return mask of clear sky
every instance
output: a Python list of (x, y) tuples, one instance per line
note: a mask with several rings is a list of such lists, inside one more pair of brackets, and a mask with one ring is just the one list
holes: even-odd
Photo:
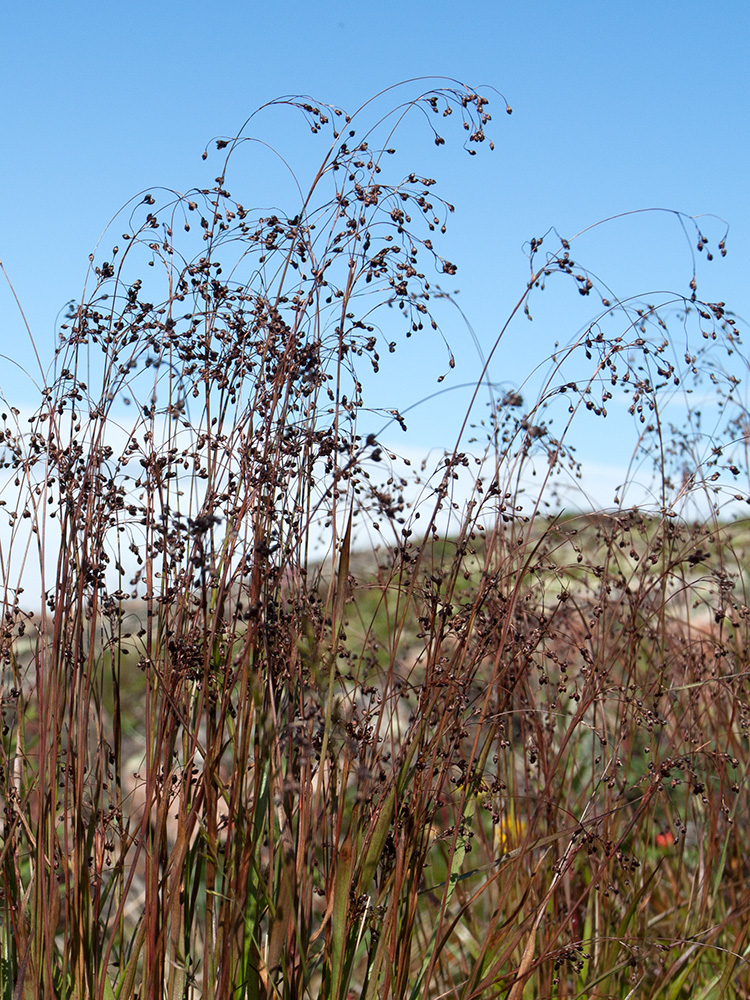
[[(330, 0), (326, 3), (168, 0), (56, 3), (31, 1), (8, 6), (3, 15), (0, 187), (0, 256), (19, 296), (43, 359), (51, 358), (59, 309), (81, 292), (89, 255), (112, 214), (133, 194), (156, 184), (181, 190), (213, 180), (214, 168), (200, 157), (212, 136), (235, 134), (255, 107), (281, 94), (306, 94), (352, 111), (383, 87), (411, 77), (442, 75), (501, 90), (514, 109), (509, 118), (500, 99), (492, 101), (494, 150), (469, 159), (455, 140), (437, 150), (426, 131), (405, 140), (414, 168), (438, 179), (438, 193), (457, 205), (442, 250), (459, 268), (452, 285), (483, 349), (488, 350), (523, 290), (528, 270), (523, 244), (553, 227), (568, 238), (601, 218), (636, 209), (664, 206), (695, 215), (713, 212), (729, 222), (728, 258), (703, 267), (699, 294), (749, 316), (750, 211), (748, 171), (750, 5), (743, 0), (710, 4), (700, 0), (639, 0), (619, 5), (592, 0), (575, 3), (465, 0), (461, 4), (392, 0), (366, 4)], [(690, 251), (672, 216), (625, 220), (581, 243), (580, 258), (622, 294), (673, 287), (688, 292)], [(492, 377), (513, 386), (550, 353), (554, 340), (568, 341), (587, 317), (574, 295), (559, 293), (531, 324), (514, 326), (497, 358)], [(405, 408), (438, 388), (435, 379), (446, 367), (441, 345), (416, 338), (384, 371), (373, 402)], [(450, 446), (467, 396), (457, 392), (412, 413), (409, 448)], [(0, 350), (33, 372), (33, 358), (7, 286), (0, 289)], [(458, 363), (450, 376), (455, 384), (474, 381), (479, 371), (477, 351), (457, 314), (445, 313), (443, 326)], [(288, 114), (263, 125), (272, 141), (274, 121), (282, 122), (277, 143), (294, 162), (296, 128), (302, 136), (306, 127)], [(593, 457), (616, 463), (630, 448), (594, 431), (589, 439)], [(230, 190), (251, 205), (255, 183), (265, 202), (275, 178), (237, 176)], [(8, 397), (25, 392), (14, 367), (2, 361), (0, 384)], [(724, 229), (706, 224), (717, 240)]]

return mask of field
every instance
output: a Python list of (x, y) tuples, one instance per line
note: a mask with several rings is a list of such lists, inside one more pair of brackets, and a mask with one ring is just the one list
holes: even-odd
[[(393, 321), (406, 336), (439, 336), (431, 307), (445, 295), (424, 276), (423, 258), (449, 276), (456, 268), (433, 247), (451, 211), (424, 176), (386, 180), (393, 120), (288, 100), (329, 147), (298, 212), (287, 216), (249, 211), (224, 188), (242, 139), (219, 140), (216, 188), (147, 196), (115, 222), (117, 246), (91, 264), (89, 292), (68, 310), (51, 376), (28, 423), (8, 401), (3, 420), (4, 599), (2, 639), (0, 995), (8, 1000), (176, 998), (445, 998), (738, 998), (750, 995), (750, 876), (744, 835), (749, 819), (748, 530), (743, 511), (750, 423), (741, 395), (744, 363), (737, 324), (723, 303), (701, 303), (694, 272), (684, 294), (653, 304), (609, 299), (555, 234), (530, 243), (531, 278), (512, 313), (522, 314), (543, 285), (559, 278), (592, 303), (592, 322), (550, 361), (536, 397), (492, 385), (487, 368), (477, 386), (491, 402), (469, 443), (447, 449), (431, 468), (414, 471), (374, 431), (358, 368), (375, 373)], [(620, 405), (638, 430), (633, 459), (652, 468), (654, 504), (574, 514), (556, 508), (557, 476), (578, 471), (573, 443), (579, 419), (612, 420)], [(468, 151), (488, 141), (487, 99), (447, 85), (397, 107), (463, 128)], [(710, 242), (691, 219), (677, 217), (705, 255)], [(709, 392), (718, 402), (719, 419), (704, 427)], [(33, 565), (42, 586), (23, 585)], [(666, 414), (679, 396), (679, 424)]]

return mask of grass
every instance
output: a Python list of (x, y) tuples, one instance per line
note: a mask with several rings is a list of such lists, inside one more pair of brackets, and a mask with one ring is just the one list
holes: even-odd
[[(743, 359), (736, 322), (721, 303), (701, 303), (694, 270), (687, 293), (652, 304), (617, 300), (571, 257), (571, 243), (552, 234), (530, 243), (531, 278), (512, 313), (521, 316), (544, 284), (565, 281), (596, 305), (590, 326), (551, 358), (531, 404), (528, 386), (500, 391), (488, 375), (503, 329), (477, 386), (489, 410), (438, 463), (414, 476), (374, 431), (357, 368), (377, 367), (396, 321), (407, 336), (437, 336), (432, 310), (444, 296), (425, 275), (423, 258), (450, 276), (456, 270), (433, 246), (451, 211), (428, 178), (387, 179), (394, 131), (414, 118), (441, 144), (436, 126), (463, 122), (468, 152), (486, 140), (487, 99), (449, 82), (380, 114), (370, 103), (353, 116), (303, 99), (277, 102), (267, 112), (294, 108), (329, 147), (300, 204), (290, 216), (249, 211), (225, 190), (230, 167), (251, 138), (218, 139), (222, 161), (214, 189), (147, 195), (117, 219), (118, 246), (92, 260), (87, 292), (70, 311), (38, 407), (27, 426), (8, 402), (4, 420), (5, 514), (0, 790), (4, 804), (0, 864), (0, 995), (6, 998), (436, 998), (743, 997), (748, 993), (748, 870), (742, 832), (748, 819), (747, 526), (735, 517), (750, 425), (740, 392)], [(575, 432), (582, 420), (611, 419), (621, 405), (638, 430), (633, 469), (653, 463), (656, 503), (574, 516), (553, 513), (558, 477), (576, 473)], [(721, 421), (708, 434), (697, 409), (673, 405), (707, 388), (718, 398)], [(690, 219), (674, 215), (683, 229), (694, 226), (700, 254), (709, 241)], [(34, 564), (43, 596), (23, 588)]]

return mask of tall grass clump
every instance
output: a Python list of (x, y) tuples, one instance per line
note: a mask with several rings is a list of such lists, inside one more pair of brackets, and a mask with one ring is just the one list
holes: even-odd
[[(411, 120), (442, 145), (442, 128), (461, 123), (468, 152), (486, 140), (487, 98), (450, 82), (383, 113), (371, 101), (354, 116), (301, 98), (274, 102), (265, 113), (299, 112), (326, 146), (321, 165), (289, 210), (249, 210), (227, 191), (230, 168), (261, 147), (248, 132), (216, 142), (221, 162), (212, 188), (140, 195), (112, 224), (79, 303), (71, 305), (37, 409), (27, 422), (8, 400), (3, 417), (3, 574), (0, 904), (0, 994), (5, 998), (407, 998), (740, 997), (748, 994), (749, 873), (741, 830), (748, 819), (747, 531), (735, 513), (745, 494), (750, 420), (740, 392), (744, 365), (736, 322), (721, 303), (701, 303), (693, 270), (685, 295), (619, 300), (573, 259), (573, 243), (550, 234), (529, 244), (530, 279), (511, 315), (524, 314), (542, 287), (562, 280), (596, 306), (591, 322), (518, 387), (498, 389), (490, 376), (506, 330), (498, 331), (465, 424), (434, 467), (413, 474), (381, 438), (376, 417), (406, 425), (400, 413), (373, 414), (364, 397), (362, 367), (377, 372), (380, 352), (398, 350), (398, 336), (439, 337), (432, 309), (445, 297), (432, 275), (456, 272), (437, 247), (450, 207), (420, 173), (392, 180), (393, 134)], [(549, 507), (562, 476), (577, 475), (574, 430), (627, 411), (636, 428), (632, 477), (652, 468), (653, 504), (627, 507), (625, 482), (612, 509), (572, 516)], [(688, 217), (673, 215), (708, 256), (708, 239)]]

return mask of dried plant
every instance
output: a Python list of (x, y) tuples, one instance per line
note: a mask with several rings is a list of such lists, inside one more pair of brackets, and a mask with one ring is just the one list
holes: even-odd
[[(423, 175), (390, 180), (396, 130), (421, 116), (439, 146), (442, 127), (460, 121), (470, 155), (490, 124), (487, 98), (450, 81), (380, 114), (393, 89), (353, 114), (298, 98), (273, 102), (264, 112), (298, 111), (328, 148), (291, 214), (248, 210), (226, 190), (231, 166), (254, 144), (249, 121), (237, 137), (216, 140), (221, 165), (213, 188), (140, 195), (110, 226), (118, 245), (92, 257), (86, 293), (70, 308), (38, 409), (26, 426), (9, 402), (3, 420), (5, 545), (2, 656), (0, 992), (6, 998), (421, 998), (747, 995), (748, 872), (740, 835), (748, 810), (747, 531), (725, 505), (747, 498), (733, 483), (747, 467), (748, 420), (739, 377), (744, 364), (736, 320), (721, 303), (701, 303), (694, 268), (686, 293), (651, 303), (618, 299), (572, 258), (572, 243), (551, 233), (529, 243), (530, 279), (508, 321), (530, 311), (533, 295), (560, 279), (597, 305), (592, 323), (550, 358), (541, 382), (501, 390), (489, 378), (507, 326), (498, 334), (461, 433), (436, 466), (413, 475), (382, 440), (364, 397), (360, 370), (397, 348), (399, 336), (441, 336), (433, 310), (446, 295), (430, 275), (456, 273), (436, 248), (451, 208)], [(618, 408), (630, 412), (637, 430), (632, 469), (651, 462), (658, 489), (654, 505), (567, 516), (549, 512), (559, 482), (578, 473), (573, 430)], [(709, 242), (693, 220), (673, 214), (707, 256)], [(697, 390), (715, 392), (719, 408), (690, 404)], [(37, 564), (41, 598), (23, 585)], [(455, 489), (469, 479), (470, 499), (459, 503)]]

